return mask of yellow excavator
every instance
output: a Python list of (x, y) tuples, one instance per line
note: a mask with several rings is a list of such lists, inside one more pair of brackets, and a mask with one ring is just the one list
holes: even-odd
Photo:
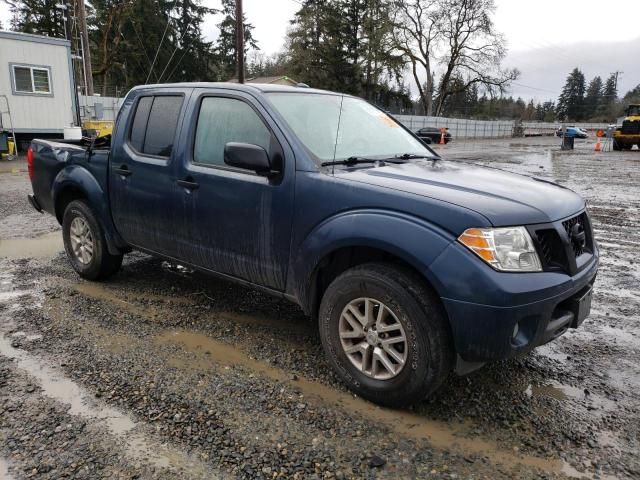
[(640, 150), (640, 104), (630, 104), (625, 111), (625, 116), (621, 126), (616, 127), (613, 133), (613, 150), (630, 150), (636, 144)]

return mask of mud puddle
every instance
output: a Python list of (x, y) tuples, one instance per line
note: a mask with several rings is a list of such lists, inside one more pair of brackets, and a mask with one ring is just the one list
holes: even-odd
[[(148, 438), (141, 430), (140, 426), (128, 415), (108, 406), (101, 405), (94, 401), (90, 395), (76, 383), (28, 352), (13, 347), (10, 340), (4, 334), (0, 339), (0, 355), (14, 360), (17, 367), (36, 379), (42, 389), (43, 394), (59, 402), (69, 406), (69, 413), (94, 421), (98, 424), (105, 425), (109, 432), (125, 443), (127, 453), (136, 460), (144, 460), (159, 468), (185, 469), (192, 473), (199, 472), (203, 478), (216, 478), (205, 464), (172, 447), (160, 443)], [(3, 467), (0, 463), (0, 474)]]
[(600, 410), (606, 412), (610, 412), (616, 410), (617, 406), (617, 402), (600, 395), (591, 392), (587, 389), (563, 384), (554, 381), (544, 385), (529, 385), (525, 391), (528, 396), (542, 396), (564, 402), (570, 401), (584, 405), (589, 410)]
[(351, 414), (375, 419), (400, 435), (420, 440), (426, 440), (434, 447), (442, 449), (455, 448), (462, 452), (489, 458), (492, 462), (511, 467), (523, 465), (538, 468), (547, 472), (561, 472), (564, 465), (562, 461), (523, 455), (517, 455), (502, 449), (492, 441), (478, 438), (469, 438), (472, 429), (470, 424), (462, 423), (455, 425), (433, 420), (405, 411), (382, 408), (352, 395), (304, 378), (291, 379), (291, 375), (262, 361), (253, 359), (236, 348), (202, 334), (186, 331), (168, 331), (156, 337), (155, 343), (159, 345), (179, 345), (193, 356), (187, 361), (174, 359), (173, 366), (190, 370), (197, 369), (225, 368), (241, 367), (279, 382), (287, 383), (299, 389), (307, 398), (323, 404), (340, 407)]
[(61, 232), (57, 231), (33, 238), (14, 238), (4, 240), (0, 239), (0, 257), (13, 259), (26, 258), (49, 258), (64, 250)]

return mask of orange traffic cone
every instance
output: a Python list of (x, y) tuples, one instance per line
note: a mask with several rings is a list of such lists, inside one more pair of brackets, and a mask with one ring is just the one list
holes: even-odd
[(440, 145), (444, 145), (445, 143), (444, 136), (445, 138), (445, 128), (441, 128), (441, 135), (439, 143)]
[(595, 145), (595, 152), (600, 152), (601, 150), (601, 146), (600, 137), (597, 137), (597, 141)]

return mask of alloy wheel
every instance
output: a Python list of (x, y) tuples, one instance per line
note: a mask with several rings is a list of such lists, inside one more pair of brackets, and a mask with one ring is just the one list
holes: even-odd
[(402, 370), (407, 360), (408, 348), (407, 339), (403, 326), (390, 308), (374, 298), (362, 297), (349, 302), (342, 311), (339, 322), (339, 336), (343, 350), (353, 365), (365, 375), (376, 380), (388, 380), (398, 375)]

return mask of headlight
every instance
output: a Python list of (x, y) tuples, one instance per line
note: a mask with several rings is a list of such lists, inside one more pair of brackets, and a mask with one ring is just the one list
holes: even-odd
[(528, 231), (523, 227), (508, 227), (506, 228), (471, 228), (464, 231), (457, 239), (464, 245), (495, 269), (500, 271), (523, 272), (535, 272), (542, 271), (541, 264)]

